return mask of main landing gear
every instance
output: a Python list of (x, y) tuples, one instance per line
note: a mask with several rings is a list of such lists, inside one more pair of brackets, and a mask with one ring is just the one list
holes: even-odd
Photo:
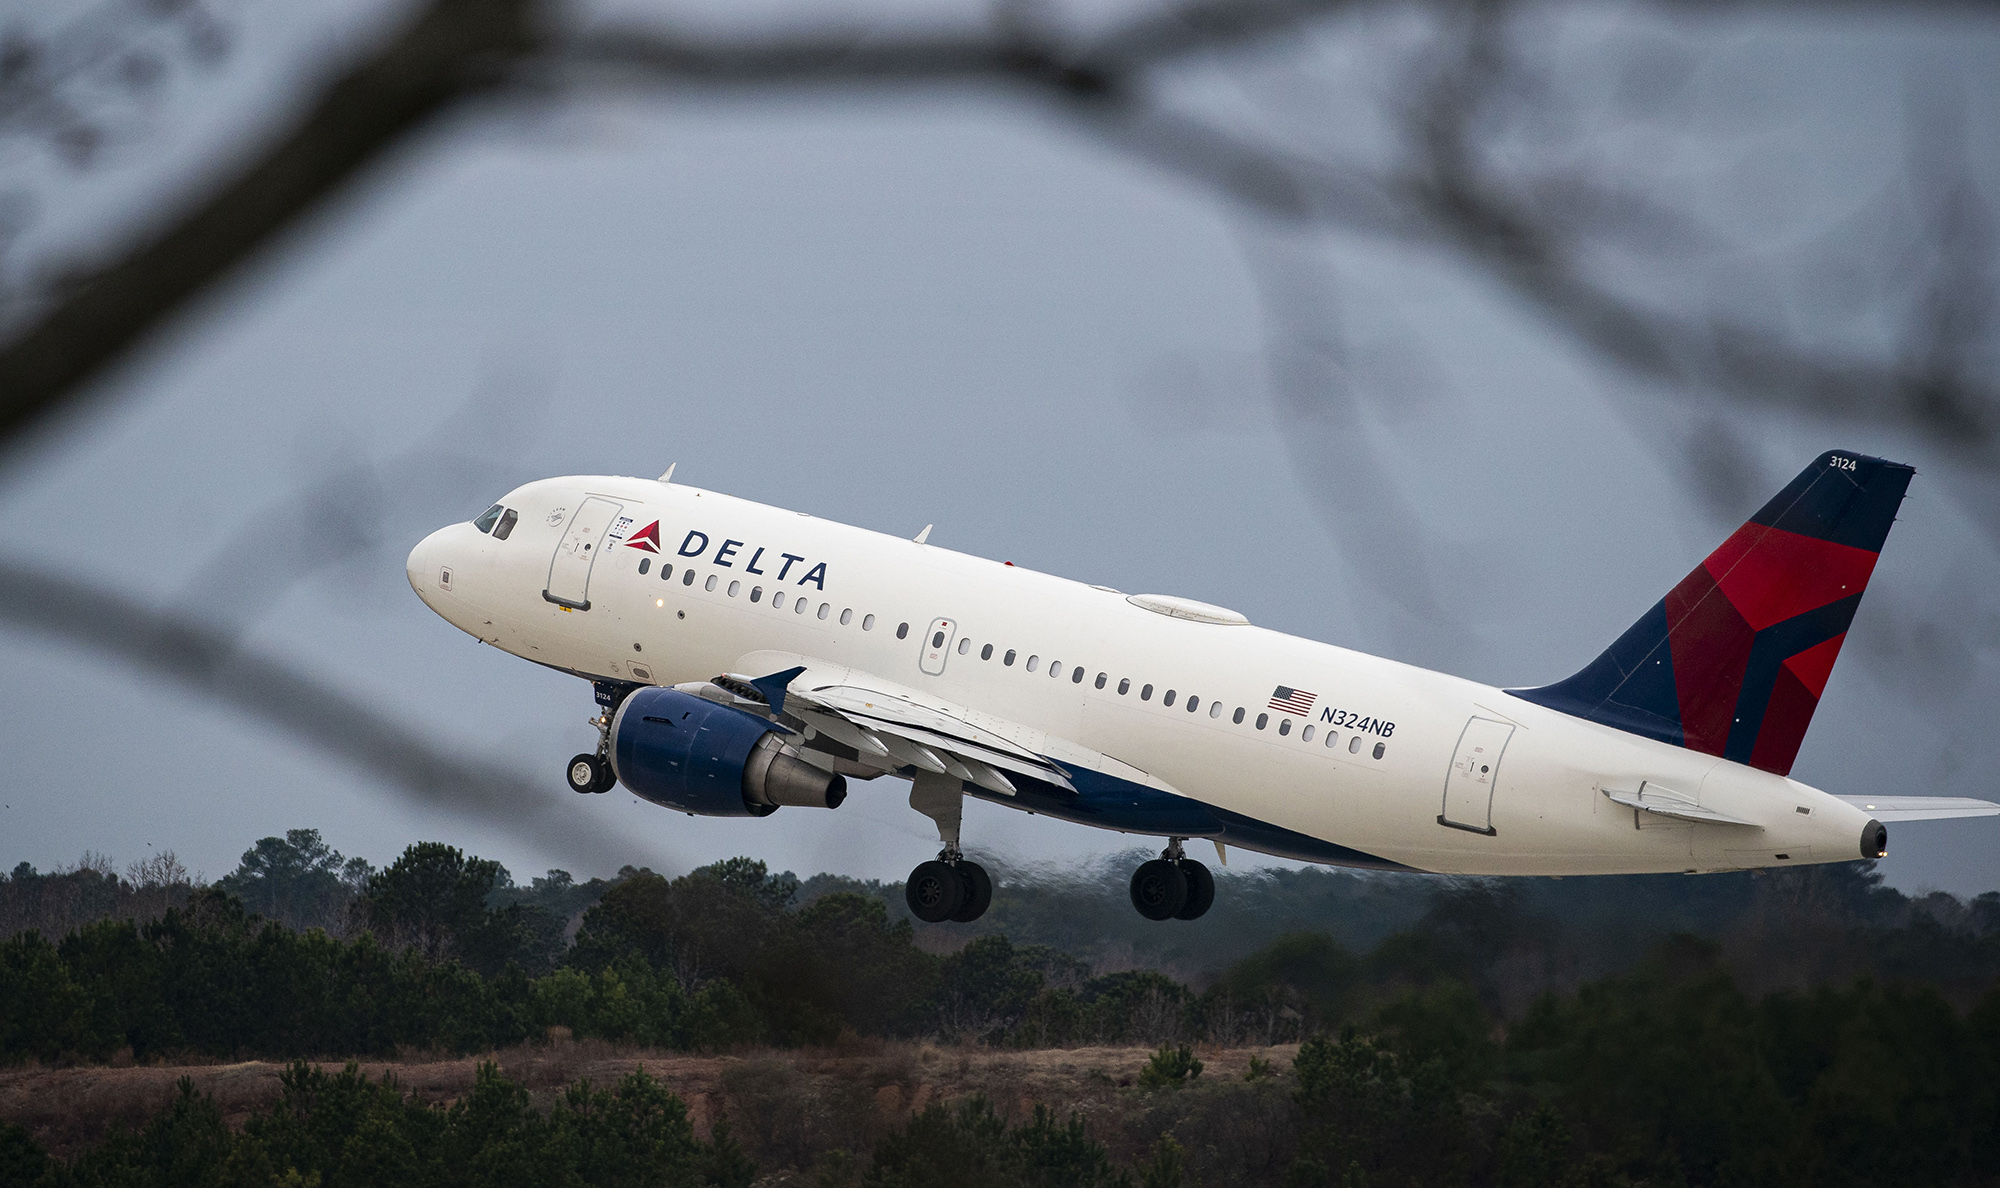
[(912, 913), (924, 922), (972, 922), (984, 914), (992, 899), (992, 881), (983, 867), (963, 857), (959, 847), (963, 797), (960, 780), (921, 772), (913, 781), (910, 805), (936, 822), (943, 846), (936, 860), (924, 862), (914, 869), (906, 884), (906, 900)]
[(1181, 838), (1171, 838), (1160, 858), (1143, 863), (1133, 875), (1130, 886), (1131, 902), (1142, 916), (1157, 921), (1172, 919), (1192, 920), (1204, 915), (1215, 899), (1214, 878), (1203, 864), (1184, 856)]
[(600, 737), (598, 747), (594, 753), (580, 753), (570, 760), (567, 770), (567, 779), (572, 791), (581, 794), (601, 794), (607, 792), (617, 784), (617, 777), (608, 760), (612, 709), (608, 707), (588, 722), (598, 728)]

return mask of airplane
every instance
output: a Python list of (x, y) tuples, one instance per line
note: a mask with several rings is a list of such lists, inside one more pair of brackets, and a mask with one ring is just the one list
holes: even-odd
[(1727, 871), (1882, 858), (1888, 822), (2000, 815), (2000, 804), (1966, 798), (1831, 794), (1787, 777), (1914, 469), (1837, 449), (1821, 455), (1583, 670), (1551, 685), (1505, 689), (1254, 626), (1239, 612), (1170, 594), (1127, 594), (932, 545), (842, 524), (671, 481), (609, 476), (559, 477), (519, 486), (477, 518), (432, 532), (408, 556), (408, 581), (431, 610), (485, 644), (593, 683), (599, 744), (570, 761), (569, 787), (593, 795), (621, 785), (646, 801), (692, 815), (765, 818), (781, 808), (837, 810), (852, 780), (909, 779), (911, 807), (935, 822), (942, 848), (906, 881), (910, 911), (924, 922), (977, 920), (992, 898), (991, 876), (960, 849), (964, 797), (1103, 829), (1167, 839), (1163, 852), (1134, 871), (1130, 899), (1149, 920), (1198, 919), (1214, 901), (1214, 876), (1184, 849), (1194, 839), (1302, 862), (1477, 876)]

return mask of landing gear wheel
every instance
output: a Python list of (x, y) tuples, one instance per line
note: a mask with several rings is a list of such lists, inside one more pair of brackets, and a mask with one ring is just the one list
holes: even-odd
[(943, 861), (926, 861), (913, 870), (906, 884), (906, 900), (911, 911), (920, 920), (933, 923), (950, 920), (967, 897), (965, 882), (954, 868)]
[(954, 922), (971, 922), (981, 917), (990, 905), (992, 894), (992, 883), (989, 875), (980, 864), (966, 860), (962, 860), (954, 867), (964, 886), (963, 901), (956, 912), (949, 917)]
[(615, 779), (612, 775), (607, 764), (595, 754), (585, 753), (574, 756), (568, 765), (567, 778), (572, 791), (581, 794), (590, 794), (605, 791)]
[(1202, 916), (1213, 903), (1215, 895), (1215, 883), (1211, 872), (1202, 864), (1191, 859), (1184, 859), (1178, 865), (1187, 882), (1188, 892), (1187, 900), (1173, 918), (1183, 920), (1193, 920)]
[(1190, 888), (1188, 879), (1174, 862), (1166, 859), (1155, 859), (1142, 864), (1131, 878), (1130, 891), (1132, 903), (1142, 916), (1152, 920), (1163, 921), (1174, 917), (1188, 901)]

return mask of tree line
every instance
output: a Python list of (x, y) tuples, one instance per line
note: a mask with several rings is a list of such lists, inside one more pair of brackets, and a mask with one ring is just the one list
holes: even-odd
[[(1089, 1174), (1147, 1176), (1179, 1157), (1203, 1183), (1396, 1184), (2000, 1183), (2000, 896), (1909, 898), (1885, 887), (1867, 864), (1788, 871), (1757, 879), (1433, 881), (1411, 922), (1361, 949), (1327, 931), (1293, 930), (1190, 978), (987, 930), (942, 953), (893, 907), (901, 888), (771, 873), (761, 862), (733, 858), (672, 879), (641, 869), (579, 883), (558, 871), (519, 888), (498, 864), (422, 842), (382, 869), (355, 867), (306, 831), (260, 843), (228, 878), (170, 896), (151, 919), (112, 911), (55, 939), (27, 929), (0, 941), (0, 1062), (332, 1057), (418, 1052), (478, 1053), (569, 1034), (677, 1051), (834, 1044), (849, 1036), (924, 1038), (1024, 1049), (1117, 1043), (1161, 1048), (1146, 1077), (1106, 1092), (1146, 1094), (1147, 1135), (1102, 1134), (1118, 1158)], [(1302, 1042), (1294, 1063), (1245, 1084), (1202, 1078), (1197, 1046)], [(910, 1129), (1004, 1137), (1023, 1124), (962, 1105)], [(873, 1160), (887, 1137), (857, 1139), (828, 1182), (900, 1183)], [(1031, 923), (1048, 889), (1002, 881), (994, 913)], [(17, 871), (0, 882), (0, 905), (40, 894), (79, 873)], [(1047, 1177), (995, 1155), (993, 1184), (1096, 1182)], [(1266, 1137), (1259, 1172), (1229, 1135), (1254, 1124)], [(1592, 911), (1563, 911), (1561, 897), (1580, 885), (1595, 893)], [(701, 1183), (695, 1154), (662, 1182)], [(117, 876), (93, 869), (85, 881), (115, 900)], [(531, 1128), (582, 1125), (539, 1110)], [(84, 1176), (83, 1163), (55, 1161), (47, 1175)], [(1312, 884), (1305, 902), (1323, 903), (1331, 885)], [(1102, 907), (1075, 886), (1085, 916)]]

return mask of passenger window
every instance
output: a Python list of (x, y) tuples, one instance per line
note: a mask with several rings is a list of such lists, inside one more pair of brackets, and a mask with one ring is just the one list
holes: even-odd
[(1108, 674), (1100, 672), (1097, 676), (1094, 682), (1094, 687), (1099, 690), (1105, 689), (1108, 681)]
[(732, 580), (727, 588), (727, 595), (732, 598), (737, 596), (741, 587), (740, 581)]
[(1292, 724), (1289, 718), (1281, 719), (1278, 732), (1282, 737), (1290, 734)]
[(794, 599), (794, 613), (803, 615), (809, 608), (809, 601), (801, 597)]
[(661, 577), (663, 581), (671, 579), (674, 571), (671, 565), (663, 562), (661, 569)]
[(1218, 702), (1211, 702), (1209, 716), (1213, 719), (1219, 719), (1223, 708), (1222, 703)]
[(1191, 695), (1187, 700), (1186, 704), (1187, 712), (1193, 713), (1197, 711), (1199, 707), (1199, 698)]
[(993, 645), (987, 644), (982, 647), (980, 655), (983, 662), (991, 659), (993, 652)]
[(1063, 671), (1063, 665), (1058, 662), (1051, 662), (1049, 669), (1049, 675), (1053, 678), (1060, 678)]
[(1142, 701), (1150, 700), (1153, 692), (1153, 685), (1147, 684), (1142, 687), (1140, 695)]
[(931, 644), (933, 649), (942, 648), (945, 642), (945, 632), (939, 631), (934, 634)]
[(750, 602), (755, 603), (760, 602), (762, 597), (762, 586), (756, 586), (752, 588), (750, 595)]
[(906, 639), (909, 628), (909, 624), (905, 622), (898, 625), (896, 636), (899, 640)]
[(692, 586), (696, 576), (695, 571), (690, 568), (684, 571), (683, 578), (683, 586)]
[(1326, 735), (1324, 745), (1329, 748), (1334, 748), (1338, 742), (1338, 737), (1337, 732), (1330, 730)]
[(845, 626), (851, 624), (853, 615), (851, 608), (844, 608), (841, 613), (839, 620), (840, 625)]
[(1238, 707), (1234, 712), (1232, 716), (1232, 722), (1235, 724), (1242, 724), (1245, 718), (1246, 710), (1242, 707)]
[(1374, 747), (1372, 753), (1374, 759), (1379, 760), (1384, 757), (1387, 745), (1383, 742), (1377, 742)]
[(862, 623), (862, 629), (865, 631), (871, 631), (876, 617), (872, 613), (864, 616)]
[(502, 505), (496, 503), (479, 516), (473, 523), (476, 528), (482, 533), (489, 533), (500, 516), (503, 510)]
[(971, 645), (969, 637), (964, 637), (960, 639), (957, 651), (959, 655), (964, 655), (969, 652)]
[(1311, 742), (1315, 735), (1316, 729), (1314, 725), (1309, 724), (1304, 726), (1301, 732), (1301, 740), (1304, 742)]
[(1039, 661), (1039, 656), (1032, 655), (1027, 659), (1025, 667), (1027, 671), (1031, 673), (1036, 671)]
[(1122, 696), (1128, 694), (1131, 683), (1129, 678), (1121, 678), (1117, 688), (1117, 693)]
[(1260, 713), (1255, 720), (1255, 728), (1259, 730), (1265, 729), (1268, 725), (1269, 717), (1268, 713)]
[(499, 522), (494, 529), (492, 534), (495, 539), (504, 541), (508, 539), (519, 518), (517, 510), (508, 509), (503, 514)]
[(1072, 677), (1072, 682), (1078, 684), (1082, 683), (1085, 675), (1085, 671), (1083, 667), (1079, 665), (1073, 670)]
[(785, 604), (786, 596), (783, 591), (776, 591), (772, 594), (771, 605), (774, 609), (782, 609)]
[(1171, 707), (1175, 702), (1177, 694), (1175, 690), (1169, 689), (1164, 695), (1162, 700), (1164, 706)]
[(718, 580), (718, 575), (711, 574), (706, 580), (704, 584), (704, 591), (712, 592), (717, 588)]
[(826, 603), (821, 603), (817, 611), (816, 617), (820, 620), (825, 620), (829, 617), (830, 611), (830, 604)]
[(1009, 648), (1003, 656), (1003, 666), (1011, 666), (1014, 664), (1017, 654), (1015, 650)]
[(649, 558), (641, 558), (638, 564), (638, 573), (645, 576), (649, 571), (651, 562)]
[(1352, 755), (1360, 751), (1363, 741), (1363, 736), (1359, 734), (1351, 735), (1348, 749)]

